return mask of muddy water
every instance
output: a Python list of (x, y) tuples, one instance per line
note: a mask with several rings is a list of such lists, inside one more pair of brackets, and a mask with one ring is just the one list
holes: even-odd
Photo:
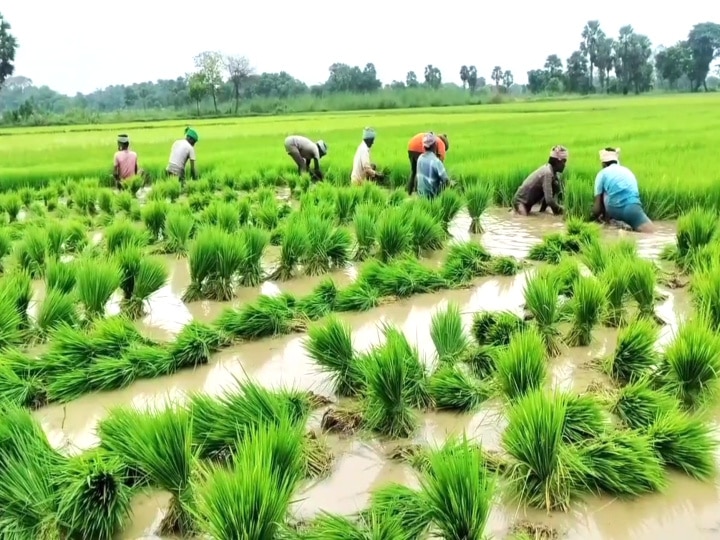
[[(216, 354), (210, 365), (165, 378), (137, 382), (128, 389), (84, 397), (65, 406), (51, 406), (35, 413), (55, 445), (73, 453), (98, 443), (93, 428), (111, 406), (120, 405), (142, 406), (184, 399), (189, 392), (202, 391), (217, 395), (247, 376), (269, 387), (290, 386), (329, 395), (329, 383), (305, 354), (302, 334), (239, 345)], [(602, 499), (590, 500), (586, 505), (566, 515), (547, 516), (497, 504), (493, 510), (489, 529), (497, 538), (505, 535), (513, 519), (526, 518), (556, 526), (573, 539), (601, 538), (636, 539), (675, 538), (681, 531), (686, 538), (720, 538), (720, 505), (714, 484), (704, 485), (678, 477), (665, 495), (648, 497), (632, 503)], [(526, 274), (514, 277), (485, 279), (468, 289), (414, 297), (384, 306), (367, 313), (344, 314), (342, 318), (352, 325), (354, 346), (362, 351), (381, 341), (380, 322), (396, 324), (418, 348), (428, 364), (433, 364), (435, 351), (428, 332), (432, 315), (450, 302), (458, 302), (468, 327), (475, 311), (506, 309), (521, 314)], [(331, 476), (304, 487), (292, 509), (298, 518), (307, 518), (322, 510), (350, 514), (366, 505), (371, 491), (393, 481), (415, 486), (418, 480), (410, 467), (387, 459), (388, 443), (372, 440), (330, 439), (337, 460)], [(185, 305), (180, 299), (189, 282), (187, 261), (167, 257), (170, 278), (167, 285), (150, 298), (149, 312), (141, 324), (147, 333), (159, 339), (169, 339), (192, 319), (211, 321), (228, 305), (238, 305), (262, 294), (276, 294), (282, 291), (305, 295), (324, 278), (298, 278), (282, 283), (265, 282), (260, 287), (241, 289), (233, 303), (201, 302)], [(465, 433), (491, 449), (499, 448), (505, 422), (500, 401), (490, 400), (476, 414), (466, 415), (437, 412), (423, 413), (415, 440), (438, 445), (451, 436)], [(521, 257), (548, 232), (561, 230), (562, 224), (551, 216), (512, 219), (503, 211), (492, 211), (483, 220), (486, 232), (480, 239), (491, 252)], [(588, 364), (614, 350), (617, 331), (597, 328), (591, 347), (566, 350), (550, 362), (551, 386), (582, 390), (602, 376)], [(121, 537), (128, 539), (153, 537), (167, 505), (168, 495), (161, 493), (146, 493), (135, 497), (133, 522)], [(690, 309), (686, 290), (674, 290), (658, 307), (657, 313), (668, 323), (663, 329), (660, 346), (668, 341)], [(655, 257), (664, 244), (673, 241), (673, 227), (660, 224), (660, 232), (654, 236), (634, 235), (644, 256)], [(469, 218), (461, 214), (450, 229), (457, 239), (468, 239)], [(331, 274), (338, 284), (350, 283), (355, 277), (356, 268)], [(622, 231), (607, 230), (608, 239), (626, 236)], [(37, 289), (36, 300), (43, 296), (42, 288)]]

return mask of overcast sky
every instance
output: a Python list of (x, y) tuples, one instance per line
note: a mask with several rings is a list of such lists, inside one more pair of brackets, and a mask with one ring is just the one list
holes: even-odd
[(334, 62), (364, 65), (373, 61), (383, 82), (405, 79), (406, 72), (413, 69), (420, 76), (428, 62), (441, 68), (443, 80), (459, 82), (459, 66), (475, 64), (481, 76), (488, 78), (495, 64), (512, 71), (517, 82), (526, 82), (526, 71), (542, 66), (547, 54), (558, 53), (564, 61), (578, 46), (582, 27), (589, 19), (598, 19), (608, 35), (616, 36), (620, 26), (631, 23), (637, 32), (648, 34), (654, 45), (670, 45), (685, 37), (695, 22), (720, 22), (720, 10), (712, 0), (685, 0), (674, 9), (670, 2), (666, 8), (639, 0), (610, 0), (586, 4), (569, 0), (543, 2), (516, 0), (482, 3), (475, 0), (373, 0), (342, 2), (327, 0), (266, 0), (256, 1), (206, 0), (197, 3), (186, 0), (126, 0), (111, 3), (88, 0), (45, 1), (3, 0), (0, 8), (19, 42), (15, 74), (31, 78), (37, 86), (45, 84), (63, 93), (88, 92), (111, 85), (176, 77), (192, 70), (192, 57), (200, 51), (211, 50), (247, 56), (256, 70), (272, 72), (284, 70), (312, 85), (327, 79), (328, 66)]

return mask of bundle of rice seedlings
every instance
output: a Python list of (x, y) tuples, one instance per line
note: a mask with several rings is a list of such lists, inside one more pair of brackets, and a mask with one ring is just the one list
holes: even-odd
[(598, 240), (594, 240), (586, 243), (582, 246), (581, 255), (581, 260), (593, 274), (598, 275), (604, 271), (608, 264), (609, 260), (613, 254), (612, 250), (608, 249), (607, 245), (602, 243)]
[(123, 360), (132, 368), (134, 377), (140, 379), (148, 379), (171, 374), (175, 368), (174, 358), (170, 354), (169, 348), (165, 346), (151, 345), (140, 343), (131, 343), (122, 353)]
[(558, 282), (560, 294), (569, 298), (573, 297), (575, 283), (581, 276), (580, 267), (576, 258), (567, 256), (563, 256), (559, 261), (557, 265), (550, 270), (553, 277)]
[(357, 204), (359, 200), (359, 194), (357, 190), (350, 187), (351, 188), (340, 188), (335, 191), (335, 211), (338, 222), (342, 225), (349, 223), (353, 216)]
[(269, 244), (269, 237), (268, 233), (259, 228), (251, 227), (246, 227), (242, 232), (243, 255), (238, 269), (240, 286), (255, 286), (261, 284), (264, 278), (264, 273), (262, 265), (262, 257), (265, 250)]
[(284, 281), (292, 278), (294, 274), (294, 270), (303, 258), (307, 250), (307, 233), (303, 226), (301, 221), (296, 219), (289, 219), (286, 227), (284, 230), (277, 270), (271, 275), (271, 279), (280, 280)]
[(628, 427), (632, 429), (645, 430), (654, 423), (656, 419), (663, 415), (677, 410), (677, 402), (672, 396), (661, 390), (654, 389), (651, 381), (647, 378), (642, 378), (630, 383), (619, 389), (610, 401), (610, 411), (614, 414)]
[(356, 245), (355, 260), (362, 261), (369, 257), (373, 253), (376, 242), (376, 236), (377, 222), (380, 212), (377, 206), (365, 203), (358, 206), (355, 211), (355, 215), (353, 220)]
[(142, 220), (149, 233), (152, 240), (157, 241), (164, 236), (164, 228), (167, 215), (170, 207), (169, 204), (164, 201), (148, 201), (145, 205), (142, 211)]
[(164, 244), (163, 250), (167, 253), (175, 253), (178, 257), (187, 255), (188, 247), (195, 223), (192, 215), (183, 209), (177, 208), (168, 210), (163, 228)]
[(48, 237), (47, 251), (50, 260), (60, 257), (63, 253), (67, 235), (66, 228), (62, 222), (58, 221), (52, 221), (47, 224), (47, 239)]
[(51, 259), (48, 263), (46, 267), (45, 279), (47, 290), (55, 290), (67, 294), (73, 291), (76, 281), (76, 266), (71, 262), (62, 262), (57, 259)]
[(474, 375), (482, 380), (488, 379), (496, 373), (497, 355), (501, 347), (486, 345), (470, 345), (463, 356), (461, 361), (468, 365)]
[(381, 327), (386, 342), (379, 347), (375, 347), (365, 354), (359, 356), (358, 362), (363, 364), (378, 351), (382, 350), (389, 355), (399, 358), (405, 365), (405, 382), (410, 400), (411, 407), (426, 408), (432, 404), (427, 388), (428, 376), (424, 360), (421, 357), (417, 347), (411, 345), (408, 339), (401, 329), (391, 324), (383, 323)]
[(22, 240), (15, 245), (15, 258), (20, 269), (25, 272), (33, 279), (41, 278), (44, 274), (46, 261), (48, 257), (48, 236), (47, 232), (44, 228), (34, 227), (26, 230)]
[(630, 290), (630, 281), (632, 273), (632, 263), (625, 259), (620, 259), (609, 265), (598, 275), (598, 279), (604, 284), (606, 290), (607, 308), (605, 313), (604, 324), (610, 327), (618, 327), (623, 326), (626, 322), (626, 307), (625, 302)]
[(126, 467), (118, 458), (109, 457), (100, 452), (92, 452), (88, 455), (82, 455), (69, 458), (64, 466), (60, 468), (60, 474), (54, 481), (58, 488), (58, 503), (57, 518), (65, 531), (68, 538), (91, 538), (101, 540), (111, 540), (124, 526), (131, 512), (131, 491), (125, 482)]
[(481, 223), (480, 218), (485, 211), (491, 204), (493, 195), (493, 187), (489, 183), (483, 182), (476, 182), (465, 188), (465, 196), (468, 212), (471, 219), (471, 223), (469, 231), (472, 234), (481, 234), (483, 230)]
[(0, 272), (4, 272), (4, 268), (3, 259), (11, 253), (13, 245), (12, 241), (13, 241), (9, 231), (5, 228), (0, 228)]
[(416, 255), (431, 251), (437, 250), (442, 248), (446, 235), (441, 223), (435, 218), (420, 207), (414, 206), (408, 214), (407, 219), (410, 225), (412, 237), (413, 249)]
[(185, 409), (177, 407), (169, 407), (161, 411), (154, 410), (140, 411), (123, 408), (117, 408), (111, 411), (106, 418), (99, 423), (98, 428), (102, 447), (119, 458), (126, 464), (137, 469), (147, 476), (152, 486), (168, 491), (172, 496), (169, 508), (161, 526), (161, 533), (187, 534), (192, 530), (192, 521), (187, 505), (191, 503), (190, 486), (191, 468), (195, 458), (192, 449), (192, 419)]
[(396, 257), (412, 252), (413, 242), (413, 231), (411, 225), (408, 221), (403, 210), (396, 208), (389, 208), (382, 213), (377, 224), (376, 237), (378, 245), (378, 251), (377, 256), (382, 262), (387, 262)]
[(600, 238), (601, 227), (596, 223), (585, 221), (579, 218), (569, 217), (565, 222), (566, 231), (569, 237), (577, 240), (581, 247), (587, 243), (594, 241)]
[(430, 201), (430, 207), (432, 211), (440, 220), (444, 230), (447, 233), (449, 229), (449, 225), (462, 208), (464, 204), (463, 198), (457, 191), (450, 189), (445, 189), (439, 195)]
[(168, 278), (168, 271), (164, 264), (161, 260), (147, 257), (140, 260), (133, 282), (132, 292), (129, 298), (126, 297), (122, 305), (123, 310), (130, 318), (135, 319), (142, 317), (145, 313), (145, 306), (150, 296), (164, 286)]
[(104, 316), (105, 307), (115, 290), (120, 286), (121, 278), (121, 272), (115, 264), (107, 260), (101, 259), (89, 259), (77, 262), (76, 273), (76, 292), (78, 299), (83, 306), (85, 317), (89, 320)]
[(720, 330), (720, 271), (720, 266), (713, 266), (696, 273), (693, 277), (691, 283), (691, 287), (693, 302), (697, 310), (705, 319), (713, 330)]
[(615, 352), (604, 360), (604, 366), (607, 373), (617, 381), (623, 383), (633, 382), (643, 377), (655, 369), (658, 363), (658, 355), (655, 349), (655, 344), (658, 338), (658, 327), (650, 320), (643, 318), (634, 321), (619, 331)]
[(380, 305), (380, 295), (377, 290), (364, 280), (358, 280), (339, 291), (336, 299), (335, 308), (338, 312), (346, 312), (355, 311), (360, 312), (367, 311)]
[(466, 242), (452, 244), (449, 249), (448, 255), (441, 271), (442, 277), (452, 286), (464, 286), (474, 279), (482, 276), (487, 275), (487, 267), (493, 257), (478, 243)]
[(192, 321), (184, 327), (176, 337), (169, 350), (172, 361), (173, 371), (189, 367), (196, 367), (208, 363), (212, 354), (218, 351), (225, 340), (224, 336), (214, 327), (198, 321)]
[[(0, 393), (5, 403), (35, 409), (45, 406), (48, 400), (45, 382), (39, 374), (30, 373), (21, 366), (15, 365), (6, 355), (13, 354), (13, 351), (3, 351), (4, 358), (0, 359)], [(15, 352), (14, 357), (19, 357), (20, 353)], [(26, 358), (27, 364), (34, 361)]]
[(458, 443), (450, 442), (451, 447), (430, 454), (428, 470), (421, 477), (422, 494), (431, 521), (444, 538), (483, 538), (489, 517), (495, 490), (495, 481), (488, 469), (481, 453), (465, 439)]
[(588, 472), (580, 454), (575, 447), (566, 445), (563, 440), (566, 411), (565, 398), (560, 394), (548, 394), (542, 391), (536, 391), (527, 394), (511, 407), (508, 413), (508, 425), (503, 434), (502, 442), (505, 450), (511, 458), (507, 473), (509, 493), (512, 498), (535, 508), (543, 508), (549, 511), (556, 509), (563, 510), (567, 509), (572, 501), (583, 491)]
[(654, 321), (658, 320), (655, 311), (655, 288), (657, 277), (657, 270), (655, 264), (649, 260), (637, 258), (630, 263), (631, 272), (629, 282), (629, 292), (638, 304), (638, 316), (649, 318)]
[(407, 437), (414, 431), (417, 425), (417, 419), (411, 407), (414, 400), (413, 389), (408, 382), (412, 377), (407, 359), (407, 343), (386, 332), (386, 343), (365, 357), (362, 365), (366, 381), (366, 397), (363, 414), (368, 428), (390, 437)]
[(683, 406), (689, 409), (696, 409), (706, 404), (713, 403), (717, 397), (720, 386), (720, 338), (700, 319), (695, 319), (683, 324), (673, 341), (665, 350), (660, 366), (662, 381), (668, 392), (675, 396)]
[(193, 486), (194, 496), (193, 514), (199, 531), (217, 540), (230, 540), (238, 538), (249, 538), (265, 539), (276, 538), (285, 519), (295, 490), (303, 476), (302, 449), (302, 434), (296, 430), (264, 426), (243, 439), (238, 448), (232, 468), (213, 468), (204, 473), (204, 478)]
[(9, 220), (12, 223), (16, 221), (20, 211), (22, 208), (22, 200), (18, 197), (16, 193), (8, 193), (3, 197), (2, 202), (2, 207), (5, 212), (7, 212)]
[(38, 336), (41, 340), (47, 339), (54, 330), (63, 325), (72, 326), (76, 326), (79, 322), (79, 315), (74, 297), (54, 288), (48, 291), (46, 296), (38, 310), (35, 323)]
[(444, 362), (453, 363), (460, 358), (469, 345), (469, 340), (465, 333), (459, 306), (455, 303), (449, 303), (446, 309), (442, 311), (438, 311), (431, 317), (430, 335), (436, 350), (438, 362)]
[(543, 339), (547, 351), (550, 356), (556, 356), (560, 351), (559, 337), (560, 333), (557, 327), (560, 320), (561, 310), (558, 300), (559, 294), (559, 284), (549, 273), (539, 273), (526, 283), (524, 294), (527, 310), (533, 315), (533, 322)]
[(317, 210), (305, 210), (302, 215), (302, 224), (301, 228), (305, 231), (306, 239), (306, 245), (303, 253), (301, 262), (303, 266), (305, 274), (312, 276), (324, 274), (330, 270), (330, 252), (332, 244), (333, 231), (335, 227), (331, 220), (320, 215)]
[(570, 308), (572, 312), (572, 326), (565, 340), (569, 346), (588, 346), (592, 339), (592, 329), (602, 320), (605, 309), (607, 292), (603, 283), (593, 276), (578, 278), (575, 283), (573, 297), (570, 303)]
[(496, 256), (498, 257), (493, 257), (490, 263), (490, 272), (495, 275), (506, 276), (513, 276), (519, 273), (523, 267), (523, 262), (511, 256)]
[(408, 256), (403, 256), (386, 264), (377, 260), (369, 261), (363, 268), (358, 277), (358, 281), (366, 282), (382, 296), (393, 296), (403, 298), (418, 294), (429, 293), (445, 288), (446, 283), (437, 272), (421, 263), (418, 259)]
[(612, 496), (627, 498), (634, 498), (647, 493), (662, 491), (666, 487), (667, 482), (662, 463), (655, 452), (648, 436), (632, 431), (609, 431), (581, 448), (581, 453), (589, 471), (587, 479), (588, 487), (594, 491), (602, 492)]
[(24, 331), (23, 318), (17, 310), (15, 300), (10, 292), (7, 290), (0, 290), (0, 350), (17, 345), (24, 342)]
[(70, 221), (65, 223), (67, 236), (65, 243), (65, 251), (68, 253), (78, 253), (86, 247), (88, 243), (87, 229), (85, 225), (78, 221)]
[(308, 336), (304, 343), (304, 347), (310, 357), (320, 366), (321, 370), (329, 374), (333, 382), (335, 392), (341, 396), (354, 396), (359, 394), (364, 386), (363, 371), (353, 350), (350, 326), (343, 322), (335, 316), (330, 316), (322, 325), (312, 326), (308, 331)]
[(266, 230), (271, 230), (277, 227), (280, 221), (280, 210), (276, 201), (274, 198), (269, 198), (260, 202), (260, 204), (254, 209), (253, 214), (255, 221), (258, 225)]
[(401, 540), (413, 540), (408, 531), (404, 530), (400, 516), (378, 514), (373, 512), (362, 514), (355, 520), (348, 517), (323, 512), (315, 518), (309, 528), (301, 533), (302, 540), (323, 540), (332, 539), (355, 540), (364, 540), (369, 538)]
[(129, 244), (141, 247), (146, 247), (149, 241), (149, 237), (146, 231), (138, 227), (131, 222), (124, 219), (117, 219), (104, 230), (104, 238), (107, 250), (110, 254), (114, 253), (123, 246)]
[(5, 276), (0, 282), (0, 295), (5, 295), (11, 301), (14, 306), (16, 311), (20, 318), (20, 326), (25, 329), (29, 325), (28, 310), (34, 294), (32, 279), (27, 273), (20, 271)]
[(648, 429), (647, 433), (655, 451), (661, 458), (664, 464), (699, 480), (708, 480), (715, 476), (716, 468), (715, 454), (718, 444), (714, 427), (710, 426), (701, 420), (678, 410), (666, 412), (660, 415)]
[(382, 518), (392, 517), (399, 519), (402, 529), (408, 540), (415, 540), (423, 537), (430, 523), (431, 516), (425, 500), (420, 492), (403, 485), (393, 483), (373, 491), (370, 498), (370, 505), (367, 513)]
[(217, 228), (205, 228), (200, 231), (191, 246), (188, 255), (191, 282), (183, 296), (183, 301), (189, 302), (204, 298), (220, 301), (227, 301), (234, 296), (235, 279), (240, 268), (243, 263), (245, 254), (244, 245), (237, 236)]
[(678, 262), (687, 261), (692, 257), (693, 253), (697, 251), (704, 246), (712, 242), (716, 238), (718, 230), (718, 218), (716, 212), (705, 210), (701, 208), (694, 208), (688, 212), (684, 213), (678, 218), (676, 235), (677, 243), (677, 249), (679, 258)]
[(509, 400), (514, 401), (529, 392), (540, 388), (547, 378), (546, 351), (545, 345), (541, 335), (534, 327), (512, 335), (508, 347), (498, 350), (496, 358), (497, 379), (504, 394)]
[(522, 318), (511, 312), (507, 311), (494, 312), (492, 311), (483, 311), (475, 314), (473, 318), (472, 334), (476, 341), (479, 345), (502, 346), (508, 344), (513, 334), (522, 330), (526, 327), (526, 323)]
[(488, 398), (490, 393), (488, 387), (469, 373), (460, 365), (442, 364), (428, 380), (428, 391), (436, 409), (466, 412), (475, 410)]
[(228, 335), (236, 339), (245, 340), (253, 340), (280, 335), (285, 335), (297, 331), (303, 331), (306, 327), (306, 322), (299, 318), (295, 309), (295, 299), (286, 293), (278, 296), (260, 296), (255, 302), (246, 304), (240, 309), (227, 308), (216, 321), (219, 328)]
[(566, 409), (565, 420), (563, 430), (563, 439), (569, 443), (577, 443), (596, 438), (605, 432), (607, 424), (605, 413), (601, 404), (596, 398), (591, 395), (581, 395), (570, 393), (565, 395), (565, 405)]
[(553, 264), (558, 264), (563, 257), (565, 252), (565, 243), (566, 235), (560, 232), (546, 234), (540, 243), (532, 246), (528, 254), (528, 259), (541, 262), (547, 262)]
[(317, 320), (329, 314), (333, 311), (338, 293), (338, 289), (334, 281), (330, 278), (326, 278), (313, 289), (312, 293), (298, 300), (296, 305), (297, 311), (300, 315), (311, 321)]

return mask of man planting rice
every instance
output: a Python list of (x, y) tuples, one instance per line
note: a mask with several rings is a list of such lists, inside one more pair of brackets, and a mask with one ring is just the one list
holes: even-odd
[(626, 224), (635, 231), (646, 233), (654, 232), (654, 226), (643, 210), (639, 194), (637, 179), (630, 169), (619, 164), (619, 148), (608, 147), (599, 151), (602, 170), (596, 175), (594, 193), (595, 198), (592, 213), (594, 218), (600, 220), (615, 220)]
[(376, 170), (376, 165), (371, 162), (370, 150), (374, 143), (376, 134), (374, 129), (367, 127), (363, 130), (363, 139), (357, 149), (353, 160), (353, 164), (351, 176), (351, 183), (354, 185), (359, 184), (368, 179), (377, 181), (381, 180), (385, 177)]
[(128, 134), (120, 134), (117, 139), (117, 150), (114, 156), (114, 169), (113, 174), (117, 188), (122, 188), (122, 181), (139, 174), (137, 153), (129, 150), (130, 142)]
[(422, 142), (424, 153), (419, 156), (417, 163), (417, 189), (420, 196), (429, 198), (433, 198), (439, 194), (449, 183), (449, 179), (443, 163), (437, 154), (438, 150), (438, 138), (432, 133), (428, 133), (424, 135)]
[(529, 215), (534, 205), (541, 202), (541, 213), (549, 206), (555, 215), (563, 213), (563, 208), (557, 201), (562, 191), (561, 184), (557, 174), (564, 172), (568, 157), (568, 151), (565, 147), (558, 145), (552, 148), (547, 163), (529, 175), (516, 192), (513, 199), (513, 209), (519, 214), (525, 216)]
[(166, 169), (168, 175), (178, 177), (180, 182), (184, 184), (185, 176), (186, 162), (190, 161), (191, 178), (194, 180), (198, 178), (195, 167), (196, 156), (194, 147), (198, 140), (198, 133), (193, 129), (188, 126), (185, 130), (185, 137), (174, 142), (171, 148), (169, 163)]
[(284, 143), (286, 151), (297, 165), (299, 174), (307, 173), (310, 168), (311, 160), (314, 168), (310, 173), (316, 180), (322, 180), (323, 175), (320, 169), (319, 160), (327, 154), (327, 144), (323, 141), (319, 139), (316, 143), (306, 137), (297, 135), (287, 136)]
[[(409, 195), (417, 190), (417, 162), (419, 158), (424, 151), (423, 142), (425, 133), (419, 133), (412, 137), (408, 144), (408, 155), (411, 167), (411, 171), (407, 187)], [(437, 156), (443, 163), (445, 158), (446, 153), (449, 149), (449, 142), (447, 134), (442, 134), (437, 137)]]

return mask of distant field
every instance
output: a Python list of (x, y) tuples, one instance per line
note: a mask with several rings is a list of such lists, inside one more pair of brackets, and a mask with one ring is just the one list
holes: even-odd
[[(239, 177), (280, 175), (292, 171), (292, 163), (283, 150), (283, 138), (290, 134), (303, 134), (315, 139), (322, 138), (329, 144), (329, 153), (322, 165), (335, 176), (347, 176), (363, 126), (375, 126), (378, 136), (372, 159), (381, 167), (390, 167), (398, 177), (407, 174), (406, 140), (417, 132), (431, 130), (448, 133), (451, 145), (447, 163), (451, 175), (481, 177), (496, 182), (503, 198), (534, 168), (545, 161), (550, 146), (563, 143), (570, 149), (569, 184), (577, 187), (577, 195), (586, 198), (590, 180), (598, 169), (597, 149), (609, 145), (621, 146), (623, 161), (637, 173), (645, 198), (663, 215), (693, 203), (720, 205), (720, 95), (710, 94), (483, 106), (325, 114), (201, 121), (193, 124), (201, 136), (197, 147), (199, 171), (204, 174)], [(144, 168), (159, 173), (165, 166), (171, 143), (182, 135), (185, 124), (177, 120), (147, 124), (78, 126), (55, 128), (0, 129), (0, 188), (5, 189), (65, 177), (100, 177), (109, 174), (117, 133), (128, 132)], [(587, 180), (577, 185), (574, 179)]]

